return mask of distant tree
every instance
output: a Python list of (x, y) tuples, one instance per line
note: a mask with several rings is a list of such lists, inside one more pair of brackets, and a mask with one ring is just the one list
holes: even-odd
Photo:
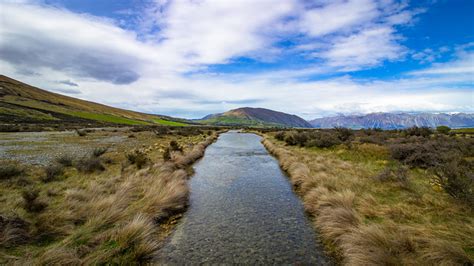
[(451, 128), (447, 126), (438, 126), (436, 129), (438, 133), (444, 134), (448, 134), (451, 130)]

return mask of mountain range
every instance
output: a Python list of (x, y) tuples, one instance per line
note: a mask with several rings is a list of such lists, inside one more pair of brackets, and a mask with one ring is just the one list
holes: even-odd
[(454, 114), (438, 113), (440, 114), (430, 113), (370, 113), (372, 114), (360, 115), (342, 115), (331, 117), (320, 118), (309, 121), (314, 128), (323, 128), (344, 127), (356, 129), (365, 128), (398, 129), (415, 126), (422, 127), (429, 127), (433, 128), (442, 125), (454, 128), (474, 127), (474, 114), (458, 113)]
[(0, 123), (9, 124), (49, 124), (64, 125), (68, 124), (100, 126), (117, 124), (122, 125), (155, 125), (184, 126), (192, 124), (263, 127), (310, 128), (323, 128), (344, 127), (356, 129), (365, 128), (399, 129), (413, 126), (424, 127), (435, 127), (441, 125), (457, 128), (474, 127), (474, 114), (459, 113), (455, 114), (413, 113), (374, 113), (363, 115), (342, 115), (331, 117), (317, 118), (309, 122), (298, 116), (262, 108), (242, 107), (222, 113), (208, 115), (198, 120), (189, 120), (160, 115), (148, 114), (116, 108), (55, 93), (40, 89), (2, 75), (0, 75)]

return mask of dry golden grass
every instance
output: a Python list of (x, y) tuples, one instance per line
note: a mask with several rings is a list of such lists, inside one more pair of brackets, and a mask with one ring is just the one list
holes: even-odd
[[(205, 148), (215, 140), (217, 135), (210, 136), (184, 137), (177, 137), (187, 148), (172, 161), (163, 162), (160, 155), (162, 148), (158, 144), (151, 147), (144, 146), (142, 151), (150, 155), (153, 163), (140, 170), (126, 163), (126, 158), (122, 155), (122, 166), (118, 164), (104, 172), (87, 174), (75, 172), (76, 181), (70, 177), (64, 181), (55, 181), (47, 184), (39, 183), (50, 191), (56, 183), (56, 192), (41, 193), (40, 198), (49, 200), (50, 206), (40, 213), (34, 215), (24, 214), (22, 219), (33, 221), (28, 231), (34, 236), (24, 245), (18, 245), (12, 249), (5, 249), (0, 245), (0, 252), (15, 254), (11, 256), (0, 256), (0, 263), (51, 265), (137, 264), (149, 262), (160, 245), (160, 241), (170, 232), (163, 230), (160, 224), (166, 223), (171, 217), (187, 209), (189, 191), (187, 183), (190, 172), (187, 168), (203, 155)], [(9, 230), (0, 230), (0, 240), (12, 243), (11, 238), (20, 235)], [(11, 196), (11, 206), (15, 206), (15, 197)], [(169, 143), (169, 136), (163, 139), (163, 143)]]
[(271, 135), (266, 135), (263, 143), (267, 150), (278, 158), (281, 168), (288, 173), (297, 193), (302, 197), (305, 209), (313, 218), (313, 222), (329, 252), (339, 263), (349, 265), (472, 265), (474, 254), (474, 217), (472, 209), (455, 201), (443, 192), (433, 188), (429, 181), (429, 173), (410, 169), (408, 183), (403, 186), (394, 181), (382, 182), (374, 178), (387, 164), (387, 150), (383, 147), (373, 144), (363, 144), (353, 147), (349, 152), (347, 147), (332, 149), (316, 149), (285, 146), (283, 142), (273, 139)]

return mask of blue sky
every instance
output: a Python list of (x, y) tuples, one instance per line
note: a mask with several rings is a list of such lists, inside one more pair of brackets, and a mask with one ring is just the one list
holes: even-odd
[(131, 1), (53, 0), (0, 1), (0, 73), (42, 88), (76, 97), (134, 110), (190, 118), (194, 118), (243, 106), (263, 107), (296, 114), (308, 119), (339, 114), (401, 111), (412, 112), (474, 112), (474, 1), (466, 0), (410, 1), (376, 0), (291, 0), (281, 1), (259, 0), (193, 0), (171, 1), (165, 0)]

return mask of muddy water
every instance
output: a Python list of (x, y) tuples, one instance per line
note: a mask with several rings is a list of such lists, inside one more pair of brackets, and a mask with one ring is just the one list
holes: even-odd
[(189, 209), (175, 231), (160, 251), (159, 261), (170, 264), (221, 263), (298, 264), (327, 264), (327, 260), (323, 254), (321, 245), (315, 241), (315, 233), (304, 213), (302, 203), (294, 194), (286, 176), (281, 171), (276, 160), (269, 154), (260, 142), (261, 138), (257, 135), (230, 132), (221, 135), (217, 142), (207, 148), (205, 156), (195, 166), (195, 174), (190, 181), (191, 192)]

